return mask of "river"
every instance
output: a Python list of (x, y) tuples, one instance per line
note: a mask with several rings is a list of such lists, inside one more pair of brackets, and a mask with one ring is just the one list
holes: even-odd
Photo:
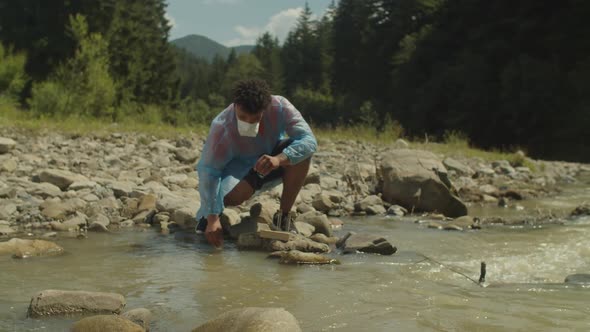
[[(364, 254), (337, 256), (343, 264), (330, 266), (285, 266), (266, 258), (266, 253), (240, 251), (227, 242), (223, 251), (212, 250), (203, 242), (178, 240), (172, 235), (161, 235), (154, 231), (125, 231), (115, 234), (90, 233), (86, 240), (60, 239), (55, 241), (66, 249), (67, 254), (57, 257), (18, 260), (7, 257), (0, 258), (0, 331), (66, 331), (78, 317), (64, 318), (32, 319), (25, 317), (29, 301), (36, 292), (46, 289), (83, 290), (121, 293), (126, 297), (128, 309), (144, 307), (153, 312), (152, 331), (188, 331), (227, 310), (246, 306), (283, 307), (295, 316), (304, 331), (495, 331), (517, 330), (538, 331), (590, 331), (590, 287), (562, 284), (567, 274), (590, 273), (590, 216), (560, 225), (488, 227), (478, 231), (452, 232), (429, 229), (414, 222), (417, 218), (352, 217), (343, 219), (346, 224), (341, 232), (352, 231), (382, 234), (399, 249), (392, 257)], [(567, 186), (559, 195), (519, 203), (525, 209), (490, 207), (486, 208), (470, 207), (470, 214), (480, 216), (507, 216), (532, 213), (538, 208), (563, 213), (590, 199), (590, 177), (585, 176), (579, 184)], [(480, 261), (487, 262), (487, 287), (481, 287), (468, 278), (478, 280)]]

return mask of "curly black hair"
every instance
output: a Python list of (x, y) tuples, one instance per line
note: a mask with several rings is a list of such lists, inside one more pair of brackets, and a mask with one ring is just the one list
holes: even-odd
[(241, 80), (236, 83), (233, 89), (233, 102), (240, 105), (245, 112), (252, 114), (256, 114), (267, 108), (271, 101), (271, 94), (269, 86), (265, 81), (257, 79), (250, 79), (248, 80)]

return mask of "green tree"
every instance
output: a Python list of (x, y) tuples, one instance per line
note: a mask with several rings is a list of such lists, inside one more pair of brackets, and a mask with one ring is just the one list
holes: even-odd
[(109, 74), (108, 44), (99, 33), (90, 33), (85, 19), (82, 15), (70, 16), (70, 32), (79, 45), (73, 57), (57, 69), (47, 82), (38, 83), (33, 86), (32, 97), (29, 102), (32, 109), (40, 115), (56, 115), (65, 116), (76, 115), (98, 117), (112, 116), (115, 97), (115, 85)]
[(283, 88), (283, 72), (281, 58), (281, 50), (277, 37), (273, 38), (270, 33), (266, 32), (256, 40), (256, 44), (252, 52), (260, 62), (264, 70), (264, 78), (270, 85), (274, 94), (282, 94)]

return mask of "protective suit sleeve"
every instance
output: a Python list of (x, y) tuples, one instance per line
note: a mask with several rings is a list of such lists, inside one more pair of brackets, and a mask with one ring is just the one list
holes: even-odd
[(285, 130), (289, 137), (294, 140), (288, 147), (283, 150), (283, 153), (288, 157), (291, 164), (296, 164), (312, 156), (317, 150), (317, 142), (315, 137), (312, 132), (310, 127), (296, 108), (285, 98), (281, 98), (281, 102), (285, 123)]
[(201, 200), (201, 207), (202, 215), (207, 216), (213, 214), (219, 214), (224, 210), (223, 197), (221, 189), (221, 179), (224, 168), (232, 158), (232, 150), (229, 136), (222, 123), (218, 123), (214, 120), (211, 126), (211, 129), (202, 151), (201, 157), (197, 166), (199, 178), (199, 189)]

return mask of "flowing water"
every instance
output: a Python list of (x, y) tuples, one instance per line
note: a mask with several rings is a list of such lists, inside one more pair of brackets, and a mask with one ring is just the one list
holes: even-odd
[[(121, 293), (127, 298), (127, 308), (146, 307), (155, 315), (151, 331), (188, 331), (227, 310), (248, 306), (283, 307), (296, 317), (305, 331), (590, 331), (590, 287), (563, 284), (564, 277), (574, 273), (590, 273), (590, 217), (555, 225), (531, 227), (492, 227), (477, 231), (451, 232), (427, 229), (413, 222), (415, 218), (397, 219), (368, 217), (345, 219), (344, 230), (382, 234), (398, 247), (398, 252), (392, 256), (362, 254), (339, 256), (342, 264), (333, 266), (285, 266), (267, 258), (265, 253), (239, 251), (229, 242), (221, 253), (198, 241), (182, 241), (150, 231), (131, 231), (114, 234), (90, 234), (87, 240), (65, 239), (56, 241), (69, 253), (59, 257), (20, 260), (0, 258), (0, 331), (66, 331), (77, 318), (27, 319), (26, 312), (30, 299), (36, 292), (46, 289), (86, 290)], [(550, 209), (557, 212), (569, 211), (584, 201), (590, 201), (590, 182), (587, 176), (582, 184), (569, 187), (557, 196), (521, 203), (525, 210), (471, 207), (473, 215), (507, 215), (533, 213), (537, 209)], [(480, 261), (487, 262), (487, 287), (481, 287), (467, 278), (478, 280)]]

